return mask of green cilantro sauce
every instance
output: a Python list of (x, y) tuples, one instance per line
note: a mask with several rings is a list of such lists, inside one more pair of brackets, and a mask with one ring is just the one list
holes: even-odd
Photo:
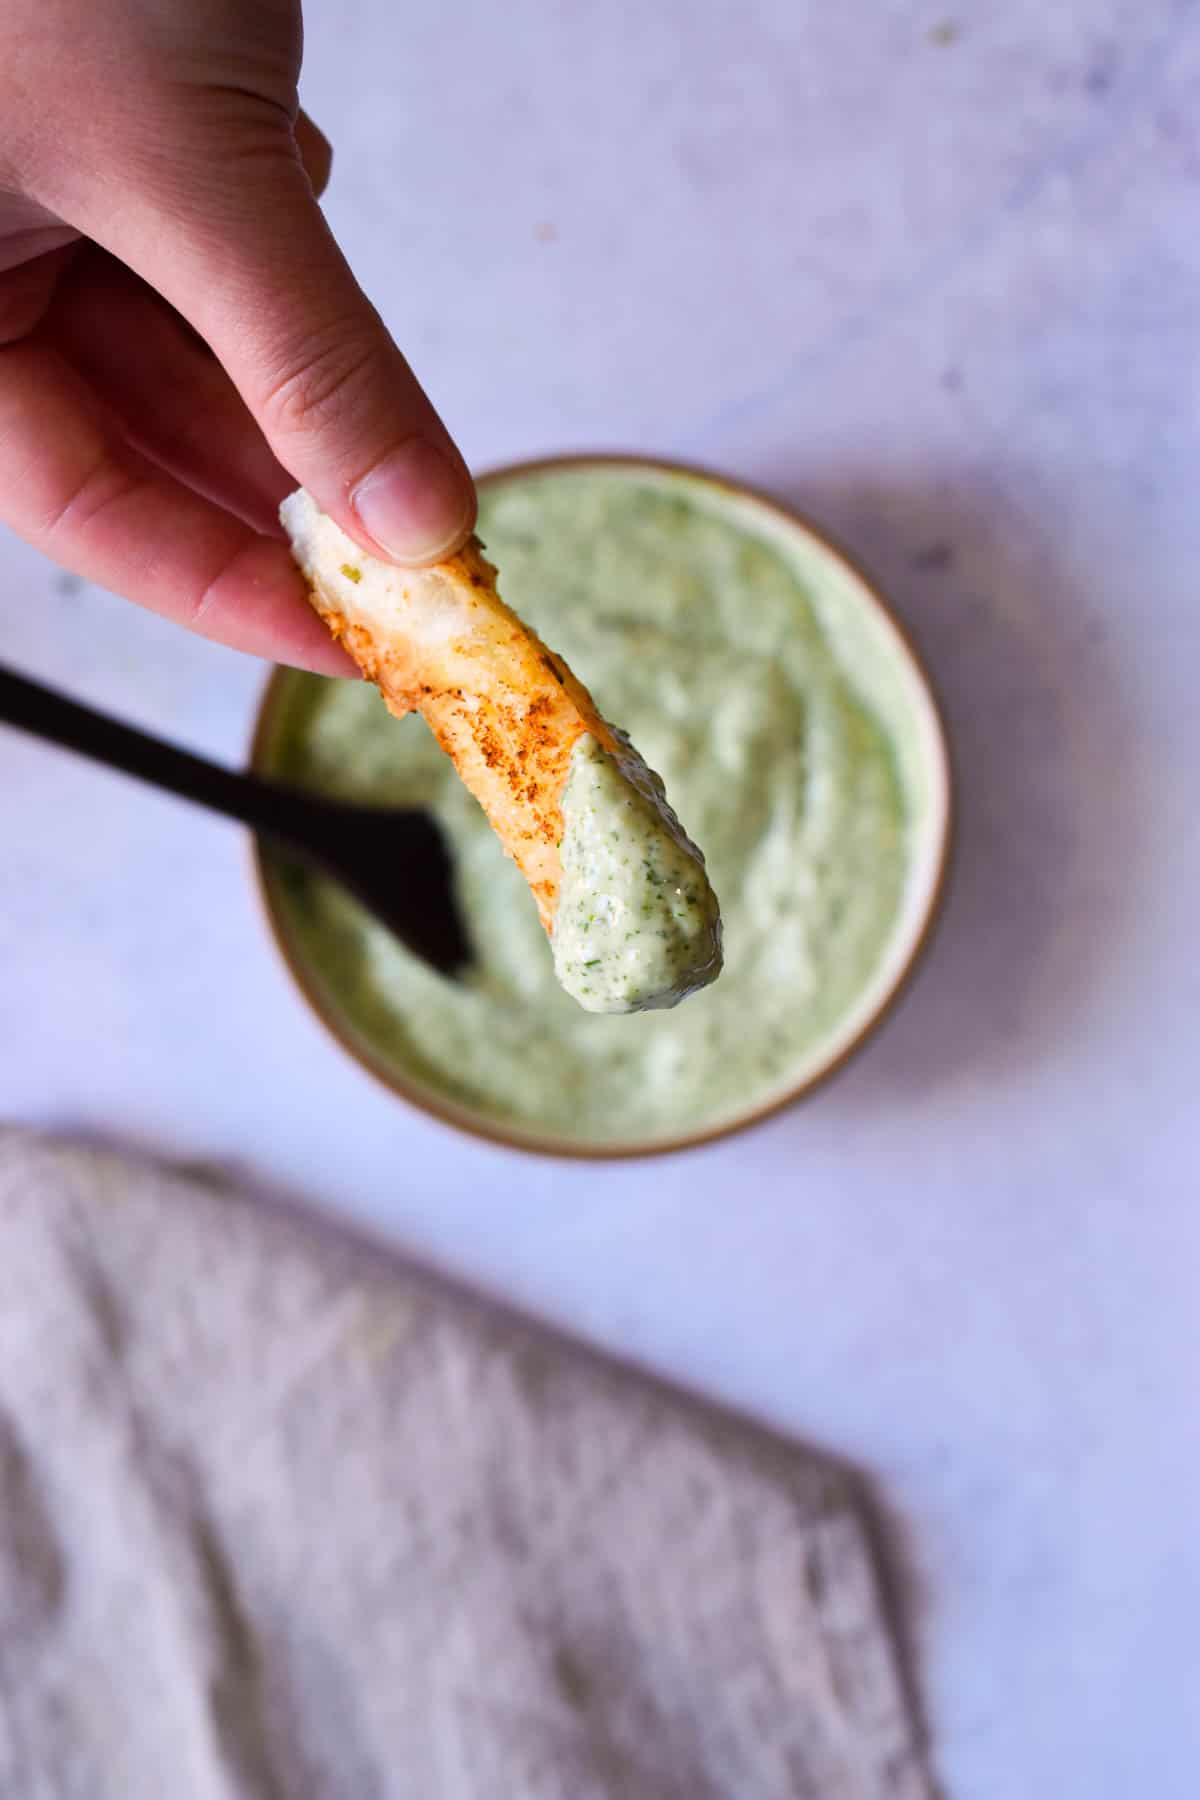
[[(585, 1006), (608, 1009), (611, 982), (628, 985), (618, 940), (633, 909), (667, 884), (679, 890), (667, 938), (640, 942), (642, 991), (652, 997), (706, 943), (718, 955), (715, 913), (682, 836), (656, 835), (654, 856), (620, 870), (613, 861), (647, 841), (625, 783), (626, 816), (612, 809), (615, 764), (592, 739), (580, 740), (565, 793), (564, 884), (552, 957), (525, 882), (420, 718), (393, 720), (371, 686), (292, 674), (267, 767), (351, 800), (432, 807), (448, 833), (479, 962), (465, 982), (447, 983), (409, 955), (331, 883), (276, 863), (290, 934), (346, 1023), (400, 1074), (503, 1125), (587, 1143), (672, 1136), (721, 1121), (775, 1094), (841, 1023), (879, 971), (902, 908), (909, 855), (903, 757), (850, 678), (856, 640), (819, 603), (819, 566), (792, 560), (785, 538), (760, 534), (710, 487), (644, 478), (638, 470), (583, 466), (526, 475), (483, 491), (480, 528), (506, 597), (573, 666), (606, 716), (627, 728), (703, 849), (723, 915), (725, 967), (720, 979), (673, 1010), (605, 1018), (583, 1011), (557, 983), (554, 965)], [(619, 876), (628, 884), (600, 922), (579, 901)], [(599, 816), (623, 839), (596, 841)]]
[(561, 985), (589, 1012), (616, 1013), (670, 1006), (715, 979), (721, 968), (721, 934), (717, 901), (706, 878), (702, 855), (684, 833), (666, 799), (664, 785), (627, 742), (612, 756), (587, 734), (575, 745), (563, 798), (564, 833), (560, 848), (563, 876), (553, 933), (553, 964)]

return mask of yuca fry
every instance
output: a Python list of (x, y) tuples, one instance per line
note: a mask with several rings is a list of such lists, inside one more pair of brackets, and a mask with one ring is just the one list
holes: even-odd
[[(561, 929), (555, 942), (555, 964), (563, 985), (590, 1011), (623, 1011), (671, 1004), (715, 977), (721, 967), (719, 915), (699, 853), (678, 824), (657, 781), (625, 739), (602, 718), (586, 688), (498, 596), (495, 569), (473, 537), (459, 554), (429, 568), (403, 569), (366, 554), (301, 489), (284, 501), (280, 515), (310, 589), (310, 602), (398, 717), (419, 710), (523, 874), (536, 900), (542, 924), (553, 940), (567, 875), (572, 901), (571, 930)], [(564, 798), (576, 748), (586, 736), (589, 757), (605, 752), (589, 790), (603, 814), (601, 833), (594, 815), (579, 821), (564, 872)], [(573, 939), (596, 928), (580, 950)]]
[(562, 795), (575, 742), (588, 731), (610, 752), (617, 747), (611, 730), (582, 684), (498, 596), (495, 569), (473, 537), (458, 555), (426, 569), (402, 569), (367, 556), (301, 489), (282, 503), (281, 516), (301, 568), (311, 584), (311, 603), (369, 680), (377, 683), (390, 711), (398, 717), (418, 709), (482, 806), (508, 854), (517, 862), (536, 899), (544, 928), (551, 932), (561, 885)]

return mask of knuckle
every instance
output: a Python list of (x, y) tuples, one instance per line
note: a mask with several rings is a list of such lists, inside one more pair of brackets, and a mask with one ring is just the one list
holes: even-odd
[(369, 338), (339, 323), (294, 349), (269, 381), (262, 405), (263, 417), (271, 429), (283, 436), (318, 433), (366, 404), (379, 389), (382, 376), (380, 346)]
[(60, 539), (77, 539), (89, 532), (96, 533), (103, 521), (135, 499), (146, 488), (146, 472), (115, 453), (109, 444), (101, 444), (86, 465), (72, 472), (71, 476), (53, 485), (53, 491), (47, 495), (40, 522), (39, 540), (43, 548), (53, 553)]

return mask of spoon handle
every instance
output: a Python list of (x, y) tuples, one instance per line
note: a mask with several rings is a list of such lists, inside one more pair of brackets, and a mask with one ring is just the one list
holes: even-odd
[(320, 803), (305, 795), (220, 766), (98, 712), (0, 665), (0, 721), (18, 728), (271, 835), (293, 839), (310, 837), (314, 818), (321, 810)]

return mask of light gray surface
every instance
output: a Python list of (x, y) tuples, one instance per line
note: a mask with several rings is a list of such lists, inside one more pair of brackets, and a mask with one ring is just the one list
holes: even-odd
[[(889, 583), (942, 683), (958, 749), (964, 813), (959, 874), (943, 934), (912, 998), (867, 1054), (815, 1103), (743, 1141), (650, 1167), (568, 1168), (512, 1160), (411, 1119), (323, 1040), (265, 947), (236, 834), (35, 746), (0, 739), (7, 842), (0, 877), (0, 1079), (7, 1113), (236, 1163), (339, 1208), (470, 1277), (859, 1461), (881, 1484), (905, 1540), (939, 1766), (951, 1795), (1191, 1796), (1200, 1759), (1196, 1615), (1200, 1584), (1198, 1005), (1200, 417), (1200, 21), (1196, 6), (1161, 0), (825, 8), (812, 0), (730, 7), (409, 6), (311, 7), (307, 101), (342, 149), (330, 210), (363, 274), (476, 463), (571, 447), (630, 447), (699, 457), (774, 486), (841, 532)], [(69, 593), (30, 552), (5, 544), (2, 654), (201, 747), (238, 754), (260, 673), (92, 591)], [(947, 16), (961, 28), (948, 46), (929, 34)]]

